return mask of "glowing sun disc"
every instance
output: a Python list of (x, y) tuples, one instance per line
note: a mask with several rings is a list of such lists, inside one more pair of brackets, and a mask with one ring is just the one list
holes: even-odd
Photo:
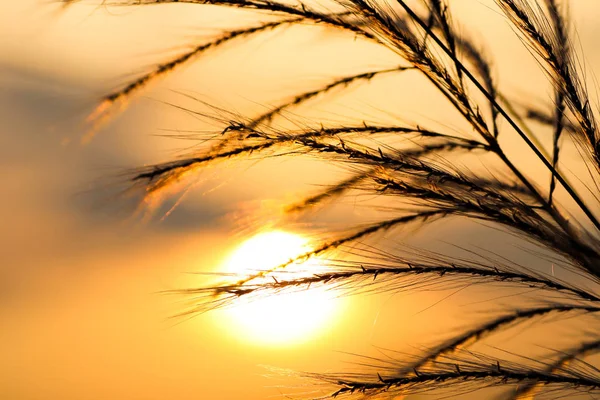
[[(296, 292), (270, 295), (246, 302), (240, 301), (227, 311), (237, 331), (244, 339), (270, 345), (280, 345), (304, 341), (315, 335), (331, 319), (335, 304), (333, 296), (321, 289), (311, 289)], [(249, 239), (236, 249), (225, 265), (225, 271), (245, 276), (277, 266), (310, 250), (307, 239), (297, 235), (281, 231), (273, 231), (259, 234)], [(292, 265), (284, 270), (291, 272), (307, 269), (307, 264), (300, 266)], [(270, 277), (254, 281), (257, 282), (273, 281)]]

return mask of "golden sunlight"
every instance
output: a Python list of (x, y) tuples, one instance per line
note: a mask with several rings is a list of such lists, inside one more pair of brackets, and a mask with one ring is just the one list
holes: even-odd
[[(263, 345), (287, 345), (304, 341), (315, 335), (331, 321), (336, 302), (332, 295), (319, 288), (268, 296), (243, 303), (236, 304), (226, 312), (244, 339)], [(308, 240), (298, 235), (280, 231), (273, 231), (259, 234), (249, 239), (236, 249), (225, 265), (226, 272), (239, 274), (244, 276), (279, 265), (310, 250)], [(284, 273), (307, 274), (306, 269), (319, 266), (314, 262), (300, 265), (289, 265)], [(274, 278), (259, 278), (264, 281)]]

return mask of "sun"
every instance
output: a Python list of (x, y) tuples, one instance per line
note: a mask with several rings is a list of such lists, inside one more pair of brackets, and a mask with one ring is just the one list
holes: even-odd
[[(249, 301), (240, 301), (226, 311), (236, 332), (240, 332), (243, 339), (262, 345), (287, 345), (308, 340), (323, 330), (331, 323), (337, 302), (333, 295), (319, 288), (292, 292), (267, 296)], [(259, 234), (245, 241), (237, 248), (224, 265), (225, 272), (238, 274), (245, 276), (279, 265), (310, 250), (307, 239), (295, 234), (281, 231), (272, 231)], [(291, 265), (285, 269), (286, 273), (306, 274), (306, 268), (319, 267), (313, 262), (310, 266), (306, 262), (302, 266)], [(271, 277), (259, 279), (272, 281)]]

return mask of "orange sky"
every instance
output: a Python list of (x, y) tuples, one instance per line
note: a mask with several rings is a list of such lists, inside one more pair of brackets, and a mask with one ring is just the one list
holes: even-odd
[[(214, 28), (232, 25), (233, 16), (213, 11), (194, 13), (198, 7), (152, 7), (142, 10), (107, 10), (80, 6), (61, 13), (48, 2), (23, 0), (0, 3), (0, 144), (1, 206), (0, 314), (4, 323), (0, 333), (0, 397), (13, 400), (69, 399), (179, 399), (263, 399), (280, 393), (280, 381), (264, 377), (265, 365), (309, 371), (345, 368), (356, 359), (338, 352), (377, 354), (374, 345), (398, 350), (428, 330), (431, 341), (445, 334), (427, 326), (430, 318), (443, 316), (446, 303), (420, 313), (445, 295), (438, 293), (369, 296), (338, 300), (338, 312), (308, 341), (288, 346), (269, 347), (246, 339), (215, 312), (176, 325), (168, 317), (181, 308), (176, 298), (157, 294), (161, 290), (186, 287), (199, 281), (185, 272), (215, 269), (249, 234), (235, 217), (270, 208), (259, 200), (265, 196), (274, 202), (291, 199), (315, 183), (331, 182), (335, 170), (323, 174), (319, 164), (306, 163), (299, 175), (297, 163), (271, 160), (250, 170), (247, 162), (209, 171), (203, 182), (170, 217), (143, 224), (130, 220), (131, 210), (101, 190), (120, 170), (166, 159), (187, 143), (153, 136), (163, 129), (197, 129), (203, 123), (162, 103), (185, 101), (171, 90), (190, 90), (208, 101), (240, 111), (255, 110), (308, 84), (319, 83), (331, 71), (353, 72), (357, 66), (381, 66), (393, 59), (384, 51), (373, 51), (367, 60), (361, 57), (362, 45), (317, 28), (302, 36), (298, 30), (250, 41), (238, 51), (233, 46), (154, 85), (88, 145), (78, 144), (86, 128), (83, 121), (100, 96), (169, 53), (180, 41), (215, 32)], [(385, 79), (371, 89), (358, 90), (330, 109), (325, 102), (315, 101), (317, 111), (335, 121), (336, 113), (359, 112), (369, 115), (389, 115), (379, 110), (392, 103), (392, 112), (410, 121), (423, 117), (422, 107), (431, 107), (429, 97), (403, 97), (416, 85), (408, 79), (397, 91)], [(508, 54), (508, 46), (517, 43), (502, 19), (482, 2), (463, 1), (458, 19), (475, 31), (483, 26), (500, 55), (497, 65), (509, 90), (519, 90), (524, 80), (538, 79), (533, 61), (520, 72)], [(591, 72), (600, 64), (600, 53), (593, 44), (599, 30), (600, 7), (592, 0), (578, 2), (572, 13)], [(475, 241), (479, 227), (467, 225), (457, 234), (452, 227), (429, 229), (407, 238), (415, 243), (437, 243), (450, 235)], [(313, 226), (294, 226), (300, 232), (323, 231), (316, 221)], [(453, 297), (448, 305), (469, 301), (467, 294)], [(461, 327), (469, 318), (461, 315), (453, 323)], [(352, 218), (370, 215), (358, 208)]]

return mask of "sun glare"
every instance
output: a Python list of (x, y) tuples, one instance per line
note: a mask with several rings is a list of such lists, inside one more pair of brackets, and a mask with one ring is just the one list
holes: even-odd
[[(238, 331), (245, 339), (262, 344), (271, 345), (286, 345), (304, 341), (315, 335), (331, 321), (336, 300), (332, 295), (319, 288), (301, 291), (268, 296), (235, 305), (227, 311)], [(226, 272), (232, 272), (244, 276), (279, 265), (310, 250), (307, 240), (301, 236), (280, 231), (273, 231), (259, 234), (249, 239), (236, 249), (225, 265)], [(310, 264), (291, 265), (285, 269), (285, 273), (306, 273), (307, 268), (319, 266), (314, 263)], [(259, 279), (271, 281), (273, 277)]]

